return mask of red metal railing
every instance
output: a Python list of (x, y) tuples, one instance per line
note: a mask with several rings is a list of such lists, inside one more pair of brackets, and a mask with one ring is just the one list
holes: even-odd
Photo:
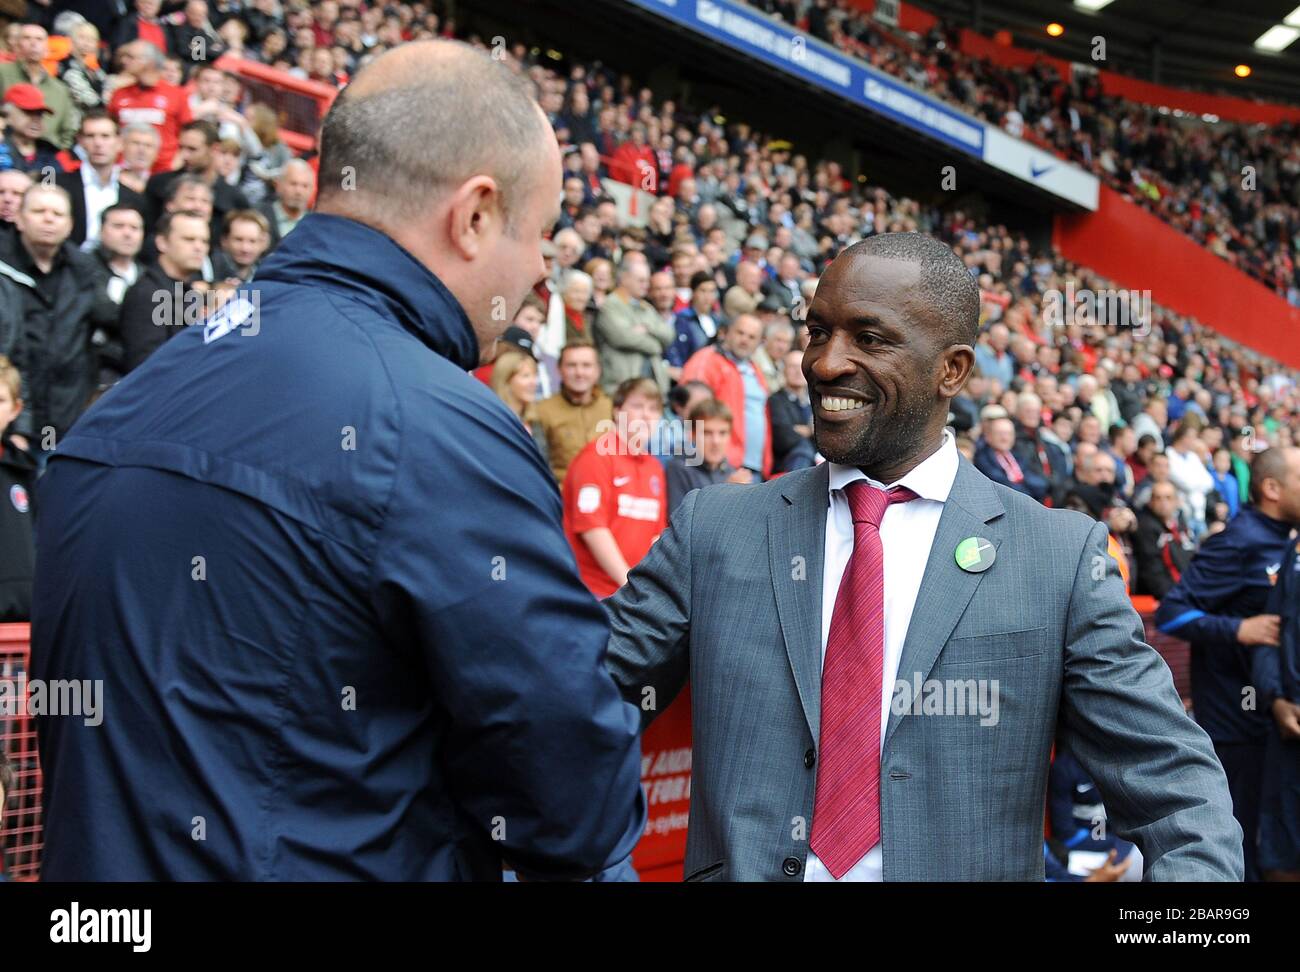
[(328, 85), (303, 79), (254, 61), (236, 58), (228, 55), (217, 60), (216, 66), (237, 76), (243, 85), (250, 102), (263, 102), (270, 106), (280, 118), (280, 137), (291, 150), (302, 153), (315, 150), (320, 126), (339, 90)]
[(38, 877), (42, 844), (42, 781), (37, 750), (35, 729), (27, 713), (26, 688), (29, 659), (30, 630), (28, 624), (0, 624), (0, 731), (0, 748), (7, 754), (15, 773), (14, 783), (0, 811), (0, 872), (15, 880), (34, 880)]

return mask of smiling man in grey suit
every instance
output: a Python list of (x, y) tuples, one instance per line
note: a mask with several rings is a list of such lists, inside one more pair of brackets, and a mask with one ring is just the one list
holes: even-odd
[(689, 495), (623, 589), (605, 603), (614, 623), (608, 662), (627, 699), (641, 705), (648, 723), (690, 679), (694, 730), (693, 779), (685, 872), (687, 880), (1042, 881), (1042, 830), (1049, 758), (1057, 726), (1105, 798), (1111, 828), (1140, 847), (1151, 880), (1241, 880), (1243, 854), (1224, 774), (1203, 731), (1184, 712), (1165, 664), (1148, 644), (1106, 547), (1106, 527), (1077, 512), (1052, 510), (989, 480), (959, 455), (945, 425), (949, 404), (971, 374), (979, 292), (960, 260), (941, 242), (916, 234), (885, 234), (847, 248), (823, 276), (808, 315), (810, 342), (803, 362), (814, 407), (816, 445), (828, 462), (759, 486), (715, 486)]

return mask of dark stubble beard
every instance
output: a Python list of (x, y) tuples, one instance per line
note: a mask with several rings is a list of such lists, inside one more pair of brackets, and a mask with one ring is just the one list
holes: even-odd
[(876, 412), (851, 443), (840, 449), (824, 441), (814, 418), (814, 439), (821, 454), (828, 460), (842, 465), (858, 467), (870, 475), (875, 470), (893, 469), (907, 459), (918, 454), (923, 447), (934, 404), (924, 392), (919, 392), (899, 402), (896, 408), (887, 413)]

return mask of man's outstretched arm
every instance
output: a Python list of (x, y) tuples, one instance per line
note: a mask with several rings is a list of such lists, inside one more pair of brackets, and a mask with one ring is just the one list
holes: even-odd
[(691, 539), (694, 511), (700, 492), (691, 492), (673, 514), (669, 528), (655, 542), (649, 552), (630, 573), (627, 584), (603, 603), (610, 618), (612, 631), (606, 662), (624, 697), (641, 711), (643, 728), (669, 706), (687, 680), (689, 668), (689, 630), (692, 580)]
[(1115, 562), (1106, 553), (1107, 528), (1098, 522), (1088, 536), (1077, 569), (1067, 617), (1064, 681), (1060, 719), (1070, 747), (1100, 789), (1114, 832), (1140, 846), (1145, 862), (1146, 881), (1239, 881), (1243, 879), (1242, 832), (1234, 817), (1226, 777), (1206, 733), (1185, 713), (1165, 661), (1145, 642), (1141, 621), (1125, 593)]
[[(372, 600), (376, 614), (388, 628), (392, 644), (420, 654), (428, 671), (436, 718), (445, 724), (445, 741), (437, 755), (456, 805), (499, 845), (502, 858), (527, 880), (582, 880), (627, 859), (645, 827), (645, 801), (641, 785), (638, 714), (624, 702), (604, 662), (609, 629), (603, 611), (581, 582), (561, 524), (560, 503), (548, 471), (520, 423), (507, 424), (498, 402), (485, 409), (481, 392), (473, 393), (460, 413), (473, 434), (450, 438), (428, 423), (408, 430), (373, 570)], [(430, 516), (431, 498), (454, 497), (463, 505), (454, 515)]]

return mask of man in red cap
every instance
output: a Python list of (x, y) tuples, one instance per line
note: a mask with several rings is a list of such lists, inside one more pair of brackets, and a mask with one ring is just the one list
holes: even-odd
[(42, 136), (49, 108), (40, 90), (31, 84), (12, 84), (5, 92), (3, 98), (3, 111), (7, 129), (4, 141), (0, 145), (0, 169), (17, 169), (30, 173), (43, 173), (47, 167), (55, 174), (64, 171), (57, 159), (58, 148)]
[(24, 23), (18, 29), (16, 48), (17, 60), (0, 65), (0, 95), (7, 94), (12, 87), (19, 85), (29, 85), (37, 89), (44, 99), (47, 113), (41, 118), (44, 126), (43, 137), (60, 149), (70, 148), (77, 132), (79, 113), (72, 101), (69, 89), (64, 82), (50, 74), (42, 62), (47, 58), (48, 34), (44, 27), (36, 23)]

